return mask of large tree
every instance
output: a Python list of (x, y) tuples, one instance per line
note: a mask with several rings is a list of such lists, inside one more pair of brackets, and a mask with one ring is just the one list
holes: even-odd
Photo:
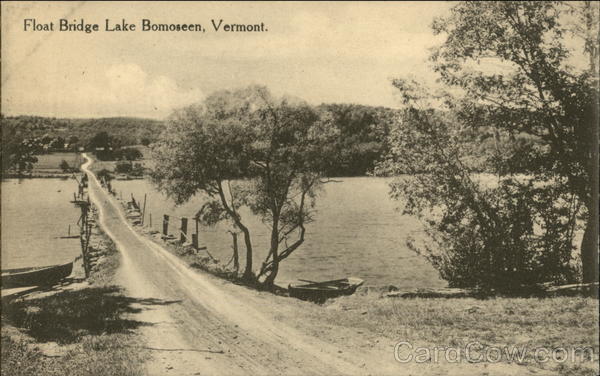
[[(201, 104), (187, 107), (173, 114), (159, 140), (153, 147), (156, 163), (152, 176), (158, 187), (178, 203), (183, 203), (201, 192), (210, 198), (198, 213), (199, 219), (208, 225), (228, 220), (236, 230), (242, 232), (246, 253), (244, 279), (258, 281), (268, 288), (272, 287), (279, 270), (279, 264), (301, 246), (305, 237), (305, 224), (311, 220), (311, 213), (318, 188), (322, 182), (322, 173), (325, 169), (332, 134), (327, 122), (321, 120), (313, 108), (297, 100), (274, 98), (266, 88), (253, 86), (245, 89), (217, 92), (207, 98)], [(251, 232), (242, 214), (243, 206), (270, 228), (270, 244), (258, 273), (254, 271), (254, 256)]]
[[(557, 2), (504, 2), (464, 2), (453, 7), (450, 16), (434, 22), (434, 32), (448, 35), (446, 41), (433, 55), (434, 66), (444, 84), (461, 89), (464, 94), (461, 100), (454, 99), (453, 107), (462, 123), (474, 127), (491, 126), (508, 135), (528, 134), (540, 140), (543, 147), (518, 152), (505, 157), (504, 169), (510, 173), (512, 168), (526, 169), (528, 173), (549, 178), (556, 176), (564, 178), (570, 192), (574, 193), (587, 209), (584, 215), (586, 226), (581, 248), (584, 282), (598, 281), (598, 248), (597, 241), (598, 207), (597, 175), (598, 165), (598, 74), (596, 64), (599, 42), (597, 4), (581, 3), (575, 7)], [(580, 69), (570, 66), (582, 61), (573, 57), (584, 52), (589, 55), (589, 66)], [(583, 28), (575, 29), (571, 20), (574, 15), (583, 19)], [(577, 51), (578, 45), (575, 36), (583, 35), (583, 51)]]

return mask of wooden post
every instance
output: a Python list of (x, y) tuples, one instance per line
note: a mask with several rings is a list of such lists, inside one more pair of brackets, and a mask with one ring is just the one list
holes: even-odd
[(238, 272), (239, 268), (239, 261), (238, 250), (237, 233), (231, 231), (233, 243), (233, 255), (234, 269), (236, 273)]
[(150, 212), (149, 215), (149, 227), (152, 228), (152, 216)]
[(73, 193), (74, 197), (74, 201), (77, 201), (76, 193), (75, 192)]
[(147, 194), (144, 194), (144, 200), (143, 205), (142, 218), (141, 223), (143, 227), (144, 224), (145, 214), (146, 202), (146, 198)]
[(81, 221), (80, 236), (81, 250), (83, 258), (83, 264), (86, 278), (90, 277), (90, 262), (88, 253), (89, 237), (90, 234), (88, 230), (87, 211), (87, 205), (81, 205)]
[(163, 235), (168, 235), (168, 234), (169, 216), (166, 214), (164, 214), (163, 219)]
[(195, 241), (194, 245), (197, 251), (199, 247), (199, 221), (198, 217), (195, 217), (195, 228), (196, 232), (195, 235)]
[(198, 235), (199, 234), (195, 233), (193, 234), (192, 235), (192, 245), (194, 249), (198, 250)]
[(180, 239), (180, 243), (184, 243), (186, 241), (187, 237), (187, 229), (188, 219), (184, 217), (182, 217), (181, 220)]

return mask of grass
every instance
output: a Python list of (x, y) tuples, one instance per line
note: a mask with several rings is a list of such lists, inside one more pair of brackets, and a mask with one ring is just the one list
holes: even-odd
[(57, 153), (37, 155), (38, 161), (34, 165), (34, 170), (60, 170), (60, 163), (64, 160), (68, 163), (70, 167), (78, 167), (83, 162), (83, 158), (77, 153), (63, 152), (57, 152)]
[(2, 319), (1, 370), (11, 375), (63, 375), (67, 376), (86, 375), (107, 376), (111, 375), (136, 376), (144, 374), (143, 363), (148, 356), (148, 350), (139, 345), (143, 342), (134, 330), (148, 324), (131, 319), (131, 315), (156, 305), (177, 303), (151, 299), (138, 299), (126, 296), (120, 288), (111, 284), (120, 259), (114, 244), (105, 234), (101, 233), (99, 243), (105, 257), (103, 262), (93, 269), (89, 280), (89, 287), (55, 292), (48, 292), (28, 297), (2, 301)]
[(17, 300), (3, 308), (3, 313), (6, 319), (13, 325), (24, 330), (31, 337), (38, 342), (56, 342), (60, 344), (71, 344), (80, 341), (82, 337), (90, 335), (106, 335), (114, 333), (128, 333), (144, 324), (127, 318), (130, 314), (140, 312), (139, 305), (162, 304), (158, 301), (143, 301), (124, 296), (118, 287), (93, 287), (70, 291), (65, 291), (52, 295), (29, 300)]
[(417, 347), (449, 346), (464, 349), (467, 344), (477, 342), (484, 347), (509, 347), (524, 346), (529, 350), (523, 364), (547, 368), (547, 364), (538, 364), (533, 355), (537, 348), (559, 349), (593, 348), (594, 359), (582, 362), (551, 363), (551, 368), (563, 375), (594, 375), (598, 373), (599, 332), (598, 317), (598, 299), (584, 297), (522, 298), (492, 298), (483, 300), (471, 298), (437, 298), (423, 299), (381, 298), (375, 292), (344, 297), (328, 302), (324, 308), (313, 310), (311, 319), (320, 320), (334, 328), (345, 327), (385, 337), (397, 342), (406, 341)]
[(145, 375), (141, 365), (145, 357), (140, 352), (123, 351), (123, 349), (130, 341), (127, 335), (102, 336), (90, 337), (82, 339), (78, 346), (68, 351), (64, 355), (50, 357), (23, 341), (13, 339), (9, 337), (2, 337), (2, 350), (1, 367), (4, 372), (13, 376), (54, 375), (76, 376), (83, 375), (106, 376), (122, 375), (137, 376)]

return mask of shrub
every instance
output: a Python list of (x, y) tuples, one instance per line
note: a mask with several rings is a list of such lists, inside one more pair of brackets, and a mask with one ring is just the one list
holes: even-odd
[(116, 163), (115, 170), (116, 173), (127, 174), (131, 172), (132, 170), (132, 165), (130, 162), (120, 161)]
[(106, 169), (102, 169), (96, 174), (98, 178), (98, 179), (102, 181), (103, 179), (107, 181), (109, 181), (113, 179), (113, 176), (110, 171)]
[(60, 164), (59, 166), (63, 172), (67, 173), (71, 171), (72, 171), (72, 169), (66, 160), (63, 159)]
[(395, 180), (392, 184), (392, 197), (404, 203), (404, 213), (418, 217), (424, 224), (427, 237), (408, 240), (409, 247), (429, 260), (451, 287), (469, 287), (507, 292), (520, 291), (523, 287), (545, 282), (563, 283), (576, 281), (577, 276), (572, 257), (576, 217), (580, 214), (581, 203), (569, 189), (565, 178), (551, 174), (530, 176), (516, 175), (480, 175), (467, 168), (463, 162), (470, 152), (464, 136), (464, 128), (453, 122), (444, 121), (443, 117), (432, 112), (410, 110), (392, 132), (390, 161), (381, 165), (393, 174), (400, 168), (411, 173)]

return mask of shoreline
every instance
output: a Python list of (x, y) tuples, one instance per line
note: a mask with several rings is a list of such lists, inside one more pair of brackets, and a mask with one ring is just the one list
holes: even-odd
[(93, 206), (91, 210), (92, 236), (89, 249), (90, 263), (90, 277), (85, 279), (82, 260), (76, 262), (70, 279), (49, 288), (39, 288), (12, 296), (2, 296), (2, 370), (11, 370), (14, 376), (55, 374), (66, 375), (79, 375), (83, 368), (90, 374), (101, 376), (110, 376), (117, 374), (132, 376), (143, 376), (143, 365), (148, 356), (148, 350), (140, 350), (143, 339), (139, 334), (128, 329), (128, 305), (134, 304), (115, 283), (116, 272), (121, 262), (121, 256), (112, 241), (98, 224), (98, 212)]

